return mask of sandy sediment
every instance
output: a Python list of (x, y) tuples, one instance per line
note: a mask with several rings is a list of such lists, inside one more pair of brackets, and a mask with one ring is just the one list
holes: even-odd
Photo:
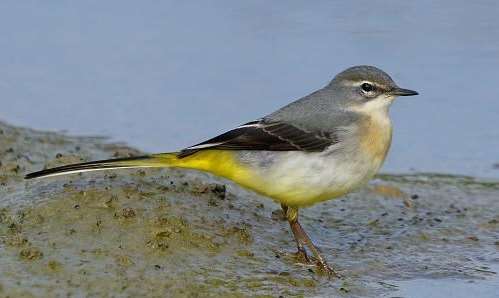
[(307, 209), (302, 212), (302, 222), (331, 264), (335, 264), (345, 278), (330, 280), (315, 271), (315, 267), (300, 263), (294, 256), (294, 241), (274, 202), (204, 173), (171, 169), (106, 171), (30, 181), (23, 180), (23, 175), (31, 171), (69, 163), (114, 157), (138, 155), (139, 151), (120, 144), (113, 144), (102, 138), (68, 136), (63, 134), (43, 132), (0, 124), (0, 297), (81, 296), (99, 297), (180, 296), (318, 296), (322, 295), (375, 296), (397, 291), (396, 281), (424, 278), (456, 278), (465, 282), (494, 278), (493, 267), (498, 264), (499, 232), (499, 183), (464, 177), (437, 175), (381, 175), (368, 187), (357, 193)]

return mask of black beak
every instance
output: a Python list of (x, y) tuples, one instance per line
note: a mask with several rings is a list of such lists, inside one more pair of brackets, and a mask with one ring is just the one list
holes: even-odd
[(411, 96), (418, 95), (419, 93), (415, 91), (407, 89), (399, 88), (397, 87), (393, 89), (389, 92), (390, 95), (401, 96)]

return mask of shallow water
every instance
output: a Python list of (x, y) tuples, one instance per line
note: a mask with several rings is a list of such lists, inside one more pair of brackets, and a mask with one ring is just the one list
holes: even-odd
[(499, 2), (490, 0), (468, 1), (313, 1), (260, 1), (248, 3), (226, 1), (189, 3), (165, 1), (137, 5), (135, 1), (97, 1), (71, 2), (3, 1), (0, 5), (0, 105), (0, 118), (19, 125), (54, 130), (67, 130), (73, 133), (110, 136), (148, 151), (169, 151), (196, 143), (241, 123), (264, 115), (294, 99), (304, 95), (328, 82), (334, 74), (349, 66), (357, 64), (374, 64), (388, 71), (401, 86), (418, 90), (421, 96), (399, 100), (392, 109), (395, 126), (394, 142), (384, 170), (390, 172), (430, 171), (498, 178), (499, 170), (492, 167), (499, 161), (498, 100), (496, 89), (499, 64)]
[(395, 282), (398, 291), (394, 294), (389, 295), (393, 297), (408, 297), (415, 298), (438, 297), (466, 298), (470, 297), (491, 298), (496, 298), (498, 294), (499, 275), (497, 273), (499, 270), (499, 265), (496, 264), (492, 269), (495, 274), (491, 274), (491, 278), (482, 280), (475, 280), (445, 279), (417, 279), (399, 282)]

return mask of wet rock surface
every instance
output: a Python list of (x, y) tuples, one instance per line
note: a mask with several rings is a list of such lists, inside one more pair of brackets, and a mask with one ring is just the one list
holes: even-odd
[(174, 169), (105, 171), (30, 181), (23, 181), (23, 174), (46, 167), (105, 158), (138, 155), (138, 151), (119, 144), (108, 144), (104, 138), (74, 137), (19, 128), (0, 124), (0, 296), (16, 297), (84, 295), (94, 297), (129, 296), (242, 296), (340, 296), (351, 297), (396, 296), (404, 282), (427, 279), (451, 281), (462, 284), (496, 280), (499, 261), (499, 183), (464, 177), (440, 175), (382, 175), (360, 192), (301, 211), (301, 222), (329, 261), (341, 272), (344, 278), (331, 280), (317, 272), (315, 267), (304, 264), (294, 257), (295, 245), (287, 224), (279, 214), (279, 205), (224, 180), (203, 173)]

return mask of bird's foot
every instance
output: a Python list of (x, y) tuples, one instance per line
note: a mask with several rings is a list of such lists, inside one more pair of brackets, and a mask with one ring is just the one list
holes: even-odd
[(316, 265), (319, 271), (326, 274), (328, 277), (329, 278), (342, 278), (342, 275), (340, 274), (330, 266), (324, 261), (316, 261)]
[(298, 249), (298, 250), (295, 254), (294, 252), (294, 256), (299, 262), (307, 264), (313, 264), (313, 263), (310, 258), (307, 254), (305, 250), (306, 249)]

